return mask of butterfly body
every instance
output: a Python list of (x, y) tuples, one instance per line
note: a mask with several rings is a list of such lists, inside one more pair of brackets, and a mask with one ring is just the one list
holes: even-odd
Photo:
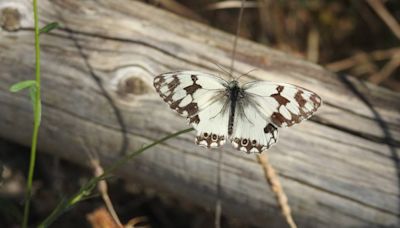
[(232, 135), (234, 122), (235, 110), (237, 102), (237, 100), (243, 97), (243, 92), (239, 86), (238, 87), (238, 83), (235, 79), (228, 84), (226, 91), (227, 89), (227, 94), (229, 94), (230, 109), (228, 127), (228, 134), (229, 136)]
[(241, 85), (235, 80), (228, 82), (216, 76), (195, 71), (179, 71), (158, 75), (154, 80), (154, 86), (159, 94), (170, 107), (189, 120), (190, 124), (197, 130), (196, 144), (209, 148), (219, 147), (229, 140), (236, 149), (249, 153), (261, 152), (267, 149), (277, 141), (279, 127), (291, 126), (308, 118), (317, 110), (321, 103), (320, 97), (311, 91), (289, 84), (280, 84), (262, 81), (256, 81)]

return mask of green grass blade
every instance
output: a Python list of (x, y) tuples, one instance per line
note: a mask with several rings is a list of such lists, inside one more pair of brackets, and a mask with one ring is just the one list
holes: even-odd
[(41, 29), (40, 30), (40, 34), (44, 33), (48, 33), (53, 30), (59, 27), (59, 26), (58, 22), (53, 22), (49, 24), (48, 24), (44, 27)]
[(9, 90), (12, 92), (18, 92), (27, 88), (35, 88), (36, 86), (36, 81), (34, 80), (26, 80), (24, 81), (23, 81), (16, 83), (15, 84), (11, 86)]
[(43, 228), (50, 226), (52, 222), (53, 222), (64, 212), (72, 207), (72, 206), (85, 199), (90, 195), (93, 189), (94, 189), (98, 182), (108, 177), (112, 171), (113, 172), (126, 163), (133, 157), (142, 153), (148, 149), (157, 145), (169, 139), (177, 137), (177, 136), (188, 132), (194, 130), (193, 128), (187, 128), (189, 129), (182, 130), (166, 136), (152, 143), (145, 146), (138, 150), (129, 153), (115, 162), (109, 167), (108, 167), (101, 176), (94, 177), (87, 182), (78, 192), (62, 203), (59, 204), (53, 211), (38, 227)]

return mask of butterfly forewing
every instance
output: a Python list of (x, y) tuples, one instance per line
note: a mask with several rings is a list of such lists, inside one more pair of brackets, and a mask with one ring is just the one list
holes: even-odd
[(321, 104), (321, 98), (315, 93), (303, 88), (289, 84), (279, 83), (280, 84), (269, 82), (262, 81), (258, 82), (253, 82), (243, 85), (243, 89), (246, 94), (246, 99), (260, 112), (276, 126), (281, 127), (291, 126), (300, 122), (305, 119), (308, 119), (318, 108)]
[(187, 118), (189, 122), (197, 131), (196, 144), (207, 147), (217, 147), (223, 145), (228, 137), (228, 132), (227, 128), (229, 117), (229, 100), (225, 93), (227, 82), (217, 77), (207, 74), (191, 71), (181, 71), (162, 74), (158, 76), (154, 79), (154, 86), (156, 90), (167, 104), (169, 104), (170, 108), (176, 111), (181, 115)]
[(270, 147), (277, 142), (278, 134), (277, 127), (291, 126), (308, 118), (317, 110), (321, 103), (319, 96), (312, 92), (303, 88), (288, 84), (279, 84), (270, 82), (258, 81), (248, 83), (242, 86), (242, 98), (237, 101), (237, 106), (235, 112), (234, 130), (231, 139), (233, 146), (239, 150), (244, 151), (248, 153), (252, 152), (256, 152), (260, 153)]

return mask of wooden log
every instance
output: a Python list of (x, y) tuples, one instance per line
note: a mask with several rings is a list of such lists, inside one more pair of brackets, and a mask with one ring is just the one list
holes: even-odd
[[(40, 150), (86, 165), (87, 161), (82, 141), (98, 152), (105, 165), (109, 164), (121, 155), (171, 133), (187, 127), (184, 120), (168, 109), (152, 88), (152, 79), (157, 74), (173, 70), (190, 69), (220, 74), (214, 62), (229, 68), (233, 36), (171, 14), (139, 2), (118, 0), (56, 1), (43, 0), (39, 2), (41, 25), (55, 21), (60, 22), (62, 28), (49, 34), (41, 34), (42, 52), (43, 113), (39, 146)], [(317, 92), (324, 99), (324, 105), (314, 118), (298, 126), (281, 130), (279, 143), (267, 152), (273, 165), (277, 170), (292, 209), (294, 217), (300, 227), (400, 227), (399, 173), (400, 117), (400, 95), (350, 77), (333, 75), (319, 66), (248, 41), (239, 39), (236, 67), (237, 73), (244, 73), (252, 69), (258, 69), (242, 80), (268, 80), (297, 84)], [(128, 180), (137, 182), (211, 209), (215, 204), (218, 153), (194, 146), (194, 131), (168, 141), (140, 155), (119, 170), (118, 175)], [(11, 94), (7, 89), (15, 82), (33, 78), (34, 60), (31, 2), (27, 0), (5, 0), (0, 3), (3, 21), (0, 36), (0, 137), (30, 146), (32, 118), (31, 104), (26, 93)], [(262, 227), (283, 227), (285, 224), (271, 191), (266, 183), (262, 169), (254, 157), (224, 146), (222, 170), (223, 214)]]

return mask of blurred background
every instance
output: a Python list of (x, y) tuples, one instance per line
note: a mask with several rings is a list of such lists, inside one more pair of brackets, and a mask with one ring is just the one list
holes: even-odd
[[(400, 1), (394, 0), (387, 0), (383, 1), (377, 0), (356, 1), (340, 0), (260, 0), (256, 1), (246, 1), (246, 7), (239, 35), (252, 40), (319, 64), (334, 72), (343, 72), (375, 84), (381, 85), (395, 91), (400, 91), (400, 24)], [(168, 10), (192, 20), (198, 21), (228, 32), (234, 34), (236, 33), (238, 13), (241, 5), (241, 1), (184, 0), (151, 0), (146, 2)]]

